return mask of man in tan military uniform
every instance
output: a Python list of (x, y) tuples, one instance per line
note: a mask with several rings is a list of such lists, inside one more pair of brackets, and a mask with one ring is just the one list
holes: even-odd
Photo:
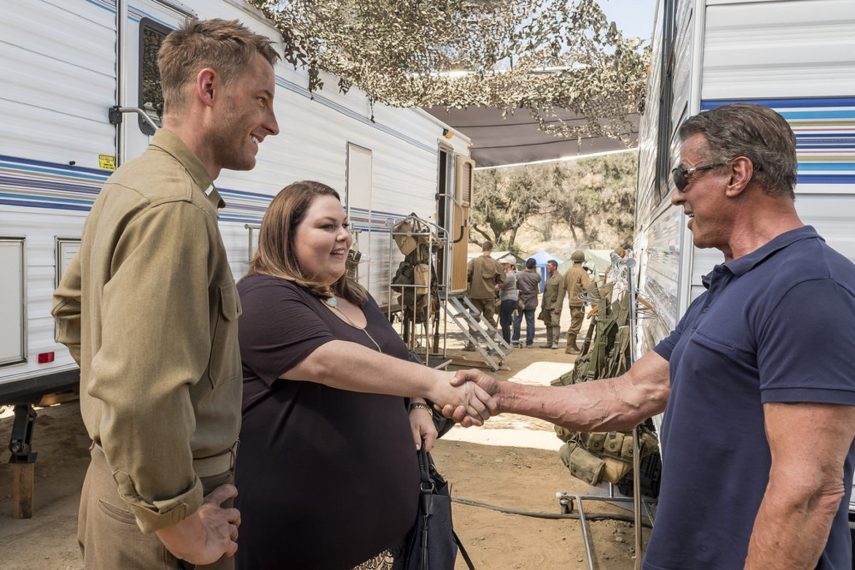
[(558, 264), (556, 260), (551, 259), (547, 263), (546, 267), (547, 273), (547, 279), (544, 285), (544, 291), (541, 303), (541, 310), (539, 318), (544, 321), (546, 328), (546, 334), (547, 338), (545, 348), (557, 349), (560, 338), (560, 316), (562, 308), (562, 299), (560, 292), (562, 278), (560, 274), (557, 270)]
[(107, 180), (85, 223), (80, 253), (72, 262), (56, 292), (54, 308), (58, 340), (67, 346), (81, 367), (80, 400), (83, 419), (94, 446), (81, 497), (78, 537), (86, 568), (183, 568), (202, 565), (219, 568), (232, 568), (240, 515), (230, 504), (237, 490), (230, 484), (239, 429), (242, 373), (237, 338), (239, 301), (217, 223), (217, 209), (225, 206), (212, 182), (223, 168), (246, 170), (253, 168), (259, 143), (279, 130), (272, 110), (276, 54), (268, 38), (253, 33), (235, 21), (192, 21), (166, 38), (158, 56), (165, 103), (163, 124), (142, 156), (122, 166)]
[(468, 297), (472, 303), (495, 328), (496, 324), (496, 304), (497, 294), (504, 280), (504, 273), (499, 263), (491, 257), (493, 245), (489, 240), (482, 245), (482, 255), (470, 260), (467, 267)]
[(559, 293), (559, 299), (563, 299), (566, 292), (571, 318), (571, 323), (567, 333), (567, 345), (564, 353), (571, 354), (576, 354), (580, 352), (575, 341), (581, 329), (584, 317), (583, 309), (585, 304), (580, 296), (590, 289), (593, 284), (582, 264), (585, 258), (584, 252), (577, 250), (571, 254), (572, 267), (568, 270), (563, 279)]

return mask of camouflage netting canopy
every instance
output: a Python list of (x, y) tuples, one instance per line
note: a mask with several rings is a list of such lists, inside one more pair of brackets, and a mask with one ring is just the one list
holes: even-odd
[[(510, 113), (517, 109), (528, 109), (543, 131), (562, 137), (609, 136), (625, 139), (631, 129), (626, 116), (641, 111), (649, 50), (641, 48), (641, 40), (624, 38), (614, 23), (608, 22), (596, 0), (555, 1), (542, 0), (249, 0), (277, 25), (283, 36), (286, 61), (309, 68), (309, 90), (321, 88), (320, 69), (340, 77), (339, 87), (344, 90), (355, 84), (373, 100), (395, 107), (494, 107)], [(567, 110), (587, 118), (583, 123), (562, 121)]]

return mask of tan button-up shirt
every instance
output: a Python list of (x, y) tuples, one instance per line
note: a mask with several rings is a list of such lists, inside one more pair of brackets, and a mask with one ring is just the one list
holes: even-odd
[(471, 299), (491, 299), (496, 298), (497, 289), (496, 286), (501, 285), (504, 280), (504, 273), (498, 262), (488, 255), (481, 255), (469, 261), (467, 271), (467, 275), (469, 283), (468, 294)]
[(215, 189), (205, 195), (212, 182), (204, 166), (177, 136), (161, 128), (143, 155), (118, 169), (106, 182), (85, 224), (80, 252), (73, 260), (54, 296), (53, 314), (57, 322), (57, 340), (66, 345), (81, 368), (80, 403), (84, 422), (91, 438), (103, 448), (119, 490), (144, 533), (173, 525), (194, 512), (202, 504), (203, 488), (193, 469), (193, 459), (217, 455), (232, 447), (240, 432), (241, 368), (237, 336), (239, 301), (217, 223), (217, 208), (225, 205)]
[(581, 263), (574, 263), (572, 267), (565, 274), (559, 294), (559, 299), (563, 299), (566, 292), (569, 307), (582, 307), (585, 303), (580, 297), (581, 294), (592, 289), (593, 282), (584, 268)]

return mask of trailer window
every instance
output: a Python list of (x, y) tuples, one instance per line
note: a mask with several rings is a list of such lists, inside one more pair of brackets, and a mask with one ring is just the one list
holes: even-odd
[(25, 271), (24, 258), (24, 238), (0, 238), (0, 267), (4, 268), (0, 275), (0, 366), (24, 362), (26, 358), (26, 322), (24, 278)]
[[(157, 58), (159, 49), (164, 39), (171, 31), (168, 27), (145, 18), (140, 23), (139, 78), (139, 107), (144, 110), (156, 125), (161, 126), (161, 119), (163, 112), (163, 100)], [(151, 126), (141, 118), (139, 118), (139, 125), (142, 132), (151, 136), (154, 132)]]

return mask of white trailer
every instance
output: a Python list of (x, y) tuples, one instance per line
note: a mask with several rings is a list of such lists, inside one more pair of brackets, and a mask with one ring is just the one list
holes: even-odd
[[(34, 402), (43, 394), (77, 384), (77, 369), (65, 348), (54, 342), (54, 324), (50, 314), (52, 292), (78, 247), (85, 218), (104, 181), (117, 166), (140, 154), (147, 146), (160, 107), (159, 83), (146, 80), (156, 71), (156, 50), (164, 36), (188, 17), (236, 19), (279, 42), (279, 31), (258, 11), (239, 0), (26, 0), (0, 0), (0, 187), (0, 403)], [(442, 279), (453, 291), (465, 287), (465, 255), (473, 164), (469, 157), (469, 140), (422, 110), (371, 106), (365, 94), (353, 87), (346, 95), (338, 91), (336, 77), (325, 76), (325, 88), (310, 94), (306, 72), (281, 62), (276, 67), (275, 111), (282, 132), (261, 145), (255, 170), (244, 172), (224, 171), (216, 183), (227, 204), (220, 217), (220, 227), (236, 279), (245, 274), (257, 227), (271, 198), (288, 183), (303, 179), (319, 180), (338, 190), (345, 201), (362, 256), (359, 277), (381, 304), (386, 300), (390, 259), (390, 226), (411, 212), (444, 226), (457, 243), (447, 248)]]
[(679, 140), (676, 129), (687, 117), (730, 101), (763, 104), (776, 110), (789, 121), (797, 137), (798, 175), (796, 206), (802, 221), (815, 227), (831, 246), (855, 262), (855, 56), (855, 1), (846, 0), (659, 0), (654, 33), (653, 60), (649, 77), (647, 103), (641, 122), (636, 222), (634, 247), (639, 263), (639, 290), (655, 307), (656, 317), (639, 321), (639, 355), (647, 351), (671, 331), (690, 304), (704, 290), (700, 279), (724, 258), (719, 250), (694, 248), (682, 210), (671, 206), (669, 198), (673, 188), (669, 171), (679, 164)]

